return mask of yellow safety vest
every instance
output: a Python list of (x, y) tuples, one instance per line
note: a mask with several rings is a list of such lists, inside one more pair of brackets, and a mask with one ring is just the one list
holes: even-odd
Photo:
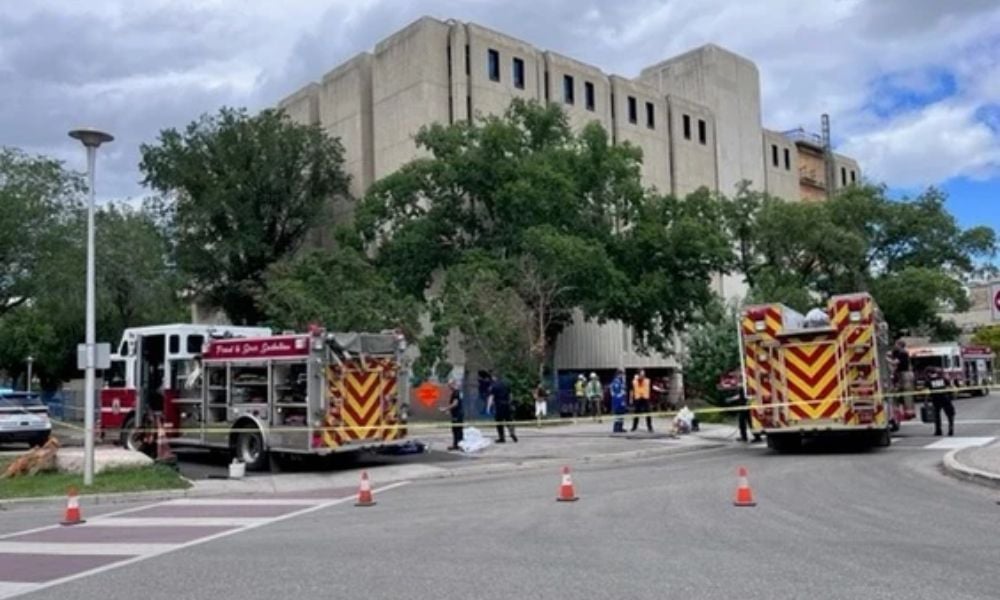
[(650, 380), (644, 377), (642, 378), (635, 378), (633, 381), (633, 397), (637, 400), (646, 400), (650, 399)]

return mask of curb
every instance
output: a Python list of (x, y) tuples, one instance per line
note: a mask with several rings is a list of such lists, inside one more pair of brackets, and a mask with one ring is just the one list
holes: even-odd
[[(379, 481), (380, 483), (406, 480), (413, 481), (456, 478), (466, 476), (479, 476), (524, 471), (538, 470), (570, 464), (581, 465), (613, 464), (673, 455), (680, 455), (725, 447), (726, 443), (706, 440), (702, 443), (666, 448), (652, 448), (602, 455), (591, 455), (574, 458), (527, 458), (520, 460), (514, 459), (503, 462), (490, 462), (464, 467), (443, 469), (437, 472)], [(215, 490), (198, 490), (198, 481), (187, 480), (192, 487), (182, 490), (156, 490), (140, 492), (89, 494), (79, 497), (89, 506), (96, 506), (148, 501), (162, 501), (190, 497), (209, 497), (227, 494), (231, 492)], [(0, 512), (19, 509), (62, 506), (65, 502), (65, 496), (18, 498), (0, 501)], [(294, 490), (273, 490), (282, 493), (305, 492), (324, 488), (321, 486), (312, 486)], [(268, 493), (260, 490), (248, 490), (249, 494)]]
[(961, 448), (950, 451), (945, 455), (942, 462), (942, 466), (945, 473), (957, 479), (968, 481), (992, 488), (1000, 487), (1000, 474), (983, 470), (963, 464), (957, 457), (960, 452), (969, 448)]

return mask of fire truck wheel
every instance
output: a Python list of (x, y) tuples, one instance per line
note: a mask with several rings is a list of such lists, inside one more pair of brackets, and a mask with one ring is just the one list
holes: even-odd
[(873, 437), (873, 444), (877, 447), (891, 447), (891, 438), (890, 429), (883, 429), (878, 431), (874, 432)]
[(135, 426), (135, 420), (134, 415), (129, 415), (121, 427), (119, 443), (123, 448), (137, 452), (148, 453), (148, 449), (143, 441), (143, 437), (144, 433), (142, 429)]
[(797, 434), (767, 434), (767, 447), (779, 453), (789, 452), (797, 450), (801, 447), (801, 437)]
[(263, 438), (259, 431), (245, 431), (237, 433), (233, 445), (233, 453), (234, 457), (242, 462), (246, 464), (246, 469), (252, 471), (263, 471), (268, 469), (270, 463), (268, 453), (264, 447)]

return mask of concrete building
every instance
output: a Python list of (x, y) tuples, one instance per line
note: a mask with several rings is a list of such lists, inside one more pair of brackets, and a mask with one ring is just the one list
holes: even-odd
[[(453, 123), (473, 116), (502, 113), (514, 97), (561, 104), (575, 129), (595, 120), (609, 130), (613, 143), (631, 143), (643, 151), (642, 176), (646, 184), (662, 192), (683, 196), (703, 187), (730, 195), (744, 179), (753, 187), (790, 200), (814, 196), (814, 166), (805, 152), (809, 145), (762, 126), (759, 72), (751, 61), (711, 43), (648, 67), (636, 78), (604, 73), (601, 69), (474, 24), (423, 17), (378, 43), (372, 52), (363, 52), (278, 103), (297, 121), (318, 124), (343, 141), (352, 194), (359, 197), (373, 183), (421, 154), (412, 137), (421, 127), (433, 123)], [(559, 370), (585, 370), (620, 366), (677, 368), (676, 359), (666, 356), (645, 356), (634, 351), (629, 335), (619, 324), (599, 325), (578, 320), (557, 342), (555, 364)], [(719, 277), (716, 289), (725, 298), (740, 296), (745, 288), (737, 278)], [(852, 159), (838, 156), (837, 169), (844, 169), (845, 182), (860, 179), (860, 171)]]

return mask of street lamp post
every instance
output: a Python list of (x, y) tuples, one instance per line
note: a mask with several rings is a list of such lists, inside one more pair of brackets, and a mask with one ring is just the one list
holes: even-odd
[(26, 358), (27, 368), (27, 372), (26, 391), (30, 394), (31, 390), (32, 378), (32, 369), (34, 358), (30, 355)]
[(80, 141), (86, 147), (88, 168), (88, 187), (89, 195), (87, 217), (86, 307), (85, 358), (85, 412), (84, 417), (85, 441), (84, 464), (84, 486), (93, 485), (94, 469), (94, 430), (96, 343), (95, 322), (95, 237), (94, 226), (95, 192), (94, 180), (97, 148), (103, 143), (110, 142), (114, 139), (110, 134), (94, 129), (77, 129), (69, 132), (69, 136)]

